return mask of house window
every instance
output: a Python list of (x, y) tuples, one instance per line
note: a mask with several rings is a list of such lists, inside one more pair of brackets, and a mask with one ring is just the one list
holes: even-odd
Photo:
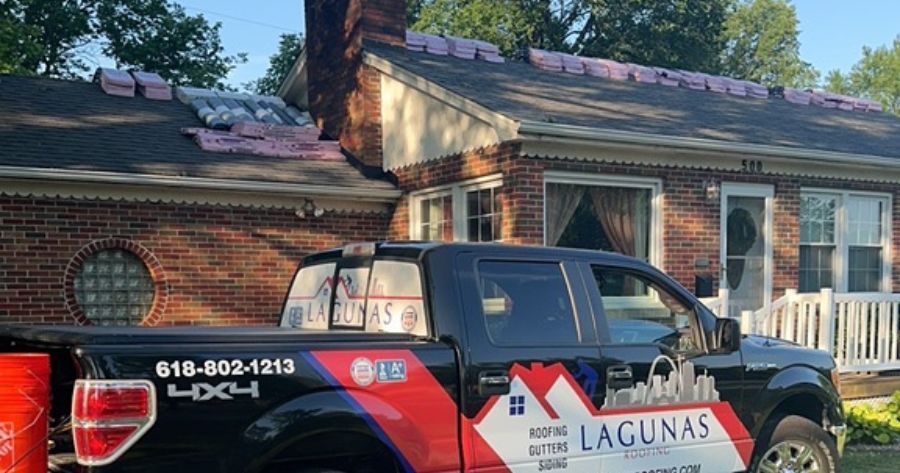
[(411, 195), (411, 216), (410, 235), (412, 239), (442, 241), (463, 241), (486, 242), (502, 240), (502, 222), (501, 179), (498, 175), (457, 183), (449, 186), (417, 192)]
[(83, 313), (93, 325), (138, 325), (149, 313), (154, 302), (155, 286), (149, 270), (142, 260), (133, 254), (123, 249), (110, 249), (99, 251), (88, 256), (74, 279), (75, 298)]
[(571, 247), (615, 252), (659, 264), (659, 229), (658, 200), (660, 185), (658, 180), (614, 176), (604, 177), (549, 173), (545, 177), (545, 244), (549, 246)]
[(496, 186), (487, 188), (466, 191), (467, 241), (476, 242), (488, 242), (500, 239), (500, 231), (502, 227), (502, 219), (501, 206), (499, 200), (500, 195)]
[(800, 222), (800, 292), (811, 292), (830, 287), (839, 291), (858, 292), (876, 292), (885, 290), (886, 275), (890, 272), (888, 249), (890, 218), (888, 197), (878, 195), (831, 192), (804, 191), (801, 197)]
[(419, 201), (419, 213), (420, 219), (419, 238), (424, 240), (443, 241), (453, 241), (453, 236), (452, 197), (449, 193), (428, 198), (424, 198)]
[(851, 196), (847, 202), (848, 283), (848, 292), (875, 292), (882, 290), (884, 255), (886, 204), (885, 199)]
[(811, 292), (818, 291), (822, 288), (834, 288), (834, 259), (836, 252), (836, 228), (838, 200), (838, 196), (823, 194), (806, 194), (801, 197), (800, 228), (800, 292)]
[(66, 268), (63, 280), (66, 307), (79, 325), (136, 325), (153, 326), (160, 322), (167, 306), (169, 290), (166, 274), (159, 261), (150, 250), (131, 240), (119, 238), (110, 238), (90, 242), (79, 250), (72, 258)]

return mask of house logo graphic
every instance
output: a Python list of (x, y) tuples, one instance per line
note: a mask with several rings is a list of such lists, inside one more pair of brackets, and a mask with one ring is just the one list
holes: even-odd
[[(510, 472), (561, 470), (572, 472), (666, 471), (705, 472), (745, 471), (749, 463), (753, 440), (729, 403), (721, 401), (713, 377), (703, 374), (697, 375), (691, 362), (676, 362), (663, 356), (654, 362), (648, 379), (628, 388), (606, 391), (606, 400), (599, 410), (585, 393), (584, 386), (560, 363), (545, 366), (534, 362), (530, 368), (515, 364), (510, 371), (510, 394), (491, 397), (468, 426), (474, 430), (476, 464), (502, 462)], [(654, 374), (663, 362), (672, 367), (667, 377)]]

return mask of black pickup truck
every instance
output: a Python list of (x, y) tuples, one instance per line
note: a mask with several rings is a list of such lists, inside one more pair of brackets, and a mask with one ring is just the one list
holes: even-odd
[(735, 320), (718, 318), (685, 289), (647, 263), (618, 255), (567, 249), (466, 244), (387, 243), (354, 245), (304, 258), (286, 297), (280, 328), (206, 328), (0, 327), (0, 352), (50, 352), (52, 361), (51, 462), (54, 471), (131, 472), (512, 472), (529, 471), (654, 473), (775, 472), (838, 472), (845, 428), (833, 359), (826, 353), (805, 349), (778, 340), (742, 335)]

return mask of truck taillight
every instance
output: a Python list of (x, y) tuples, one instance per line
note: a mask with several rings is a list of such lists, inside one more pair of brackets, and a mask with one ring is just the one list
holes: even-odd
[(80, 464), (87, 466), (97, 466), (109, 464), (117, 459), (142, 436), (150, 429), (156, 418), (156, 398), (153, 384), (145, 380), (77, 380), (74, 388), (72, 414), (73, 435), (77, 459)]

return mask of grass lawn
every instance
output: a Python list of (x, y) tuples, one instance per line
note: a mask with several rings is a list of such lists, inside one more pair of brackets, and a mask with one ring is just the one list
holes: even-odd
[(864, 451), (849, 449), (845, 453), (842, 464), (843, 468), (843, 473), (895, 473), (900, 471), (900, 450), (886, 451)]

